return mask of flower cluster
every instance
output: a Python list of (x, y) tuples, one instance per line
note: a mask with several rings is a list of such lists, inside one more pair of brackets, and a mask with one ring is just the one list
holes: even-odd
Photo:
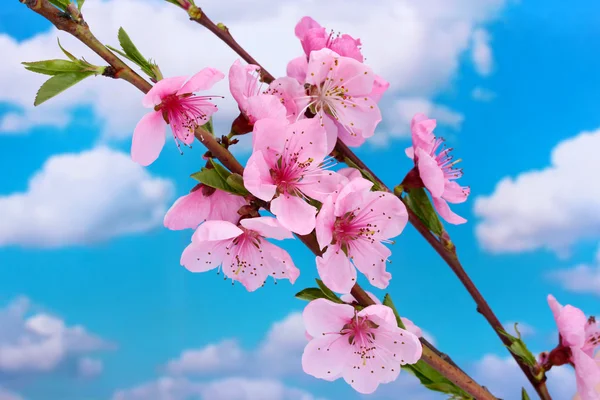
[[(222, 271), (226, 278), (240, 283), (250, 292), (264, 285), (267, 279), (296, 281), (300, 273), (287, 252), (269, 240), (291, 239), (294, 235), (315, 235), (320, 252), (316, 259), (316, 269), (324, 285), (341, 295), (342, 305), (323, 298), (311, 301), (304, 311), (308, 342), (302, 361), (304, 370), (309, 374), (327, 380), (342, 378), (360, 393), (372, 393), (379, 384), (396, 380), (401, 365), (416, 363), (421, 357), (420, 329), (407, 319), (402, 319), (407, 329), (399, 329), (393, 310), (371, 295), (374, 305), (359, 309), (350, 293), (357, 282), (358, 269), (375, 288), (386, 289), (393, 275), (386, 269), (392, 252), (387, 245), (402, 232), (408, 221), (408, 213), (404, 202), (391, 192), (381, 191), (356, 168), (344, 168), (334, 171), (336, 160), (330, 156), (339, 140), (349, 146), (360, 146), (373, 134), (382, 117), (377, 103), (390, 85), (363, 63), (359, 40), (345, 34), (334, 36), (309, 17), (304, 17), (295, 28), (305, 54), (289, 62), (287, 75), (266, 84), (261, 82), (260, 67), (235, 61), (228, 73), (230, 93), (238, 106), (245, 131), (239, 131), (235, 121), (230, 136), (252, 133), (252, 153), (240, 177), (244, 192), (235, 192), (226, 182), (219, 185), (197, 178), (202, 182), (176, 201), (165, 216), (164, 225), (170, 229), (195, 229), (191, 241), (181, 256), (181, 265), (193, 272)], [(163, 79), (145, 96), (143, 104), (155, 109), (140, 121), (134, 133), (131, 155), (134, 161), (146, 166), (156, 160), (164, 144), (166, 124), (170, 125), (177, 143), (191, 144), (197, 129), (207, 122), (217, 108), (210, 100), (215, 96), (198, 96), (197, 92), (210, 89), (225, 74), (207, 67), (189, 80), (185, 77)], [(436, 122), (418, 114), (413, 122), (413, 147), (408, 154), (414, 159), (422, 183), (431, 193), (435, 207), (446, 220), (456, 224), (459, 218), (450, 212), (446, 203), (466, 200), (468, 189), (461, 188), (453, 181), (459, 177), (445, 149), (436, 155), (441, 142), (431, 134)], [(209, 159), (207, 166), (217, 180), (223, 175)], [(274, 217), (260, 216), (259, 208), (270, 211)]]

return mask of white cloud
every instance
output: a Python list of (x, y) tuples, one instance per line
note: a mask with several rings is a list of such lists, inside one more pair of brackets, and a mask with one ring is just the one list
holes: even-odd
[[(473, 366), (474, 373), (473, 378), (479, 383), (488, 387), (491, 393), (497, 397), (508, 400), (513, 399), (520, 399), (521, 388), (524, 386), (530, 396), (535, 396), (535, 392), (512, 357), (504, 358), (489, 354), (486, 355)], [(561, 367), (555, 367), (547, 373), (547, 385), (553, 399), (558, 400), (571, 400), (576, 391), (576, 384), (575, 375), (572, 369), (566, 365)]]
[(472, 90), (471, 95), (474, 100), (483, 102), (487, 102), (491, 101), (496, 98), (496, 94), (492, 91), (488, 89), (481, 87), (476, 87)]
[(235, 340), (225, 340), (219, 343), (208, 345), (200, 349), (185, 350), (177, 359), (169, 361), (166, 367), (167, 372), (174, 375), (185, 374), (198, 374), (214, 372), (219, 372), (224, 370), (229, 371), (239, 369), (245, 361), (246, 356), (243, 351)]
[(485, 76), (491, 74), (493, 60), (492, 57), (492, 52), (490, 44), (490, 35), (485, 29), (476, 29), (473, 34), (473, 43), (471, 56), (477, 72), (481, 75)]
[(121, 390), (114, 394), (112, 400), (188, 400), (192, 399), (205, 400), (253, 400), (257, 399), (266, 400), (319, 400), (304, 390), (286, 386), (281, 382), (269, 379), (252, 379), (235, 377), (205, 382), (194, 382), (184, 378), (162, 377), (155, 381), (146, 383), (131, 389)]
[[(294, 24), (308, 12), (329, 29), (349, 33), (362, 39), (367, 62), (380, 74), (392, 83), (392, 92), (406, 96), (429, 96), (447, 86), (459, 67), (461, 56), (470, 46), (478, 44), (479, 27), (494, 19), (505, 5), (505, 0), (425, 0), (387, 0), (371, 4), (366, 15), (360, 1), (333, 0), (324, 3), (311, 0), (300, 2), (262, 0), (260, 9), (256, 3), (249, 9), (243, 0), (232, 2), (217, 2), (202, 8), (217, 21), (223, 21), (243, 45), (275, 75), (284, 75), (287, 61), (301, 54), (301, 47), (293, 32)], [(0, 53), (11, 55), (0, 67), (0, 99), (23, 108), (24, 116), (20, 118), (14, 114), (5, 117), (0, 126), (6, 131), (23, 129), (36, 123), (62, 126), (69, 117), (67, 110), (88, 105), (106, 122), (107, 136), (128, 137), (142, 113), (140, 92), (125, 82), (111, 82), (102, 77), (91, 78), (44, 104), (40, 110), (33, 111), (33, 98), (40, 84), (47, 78), (24, 70), (19, 62), (63, 57), (56, 44), (56, 36), (60, 35), (62, 43), (73, 53), (95, 63), (103, 63), (74, 39), (54, 29), (19, 43), (7, 35), (0, 35)], [(117, 44), (116, 34), (120, 25), (125, 28), (144, 55), (157, 60), (165, 75), (191, 74), (208, 65), (227, 71), (236, 55), (200, 26), (188, 20), (185, 12), (166, 2), (139, 0), (111, 0), (86, 3), (84, 14), (95, 34), (103, 43)], [(221, 118), (234, 116), (237, 107), (230, 98), (219, 102)], [(227, 83), (223, 82), (214, 89), (213, 94), (227, 94)], [(198, 43), (202, 43), (202, 49), (198, 51)]]
[(0, 333), (0, 373), (21, 373), (50, 372), (56, 369), (63, 363), (69, 359), (77, 359), (77, 356), (100, 350), (113, 348), (111, 344), (90, 333), (81, 325), (67, 326), (64, 321), (54, 316), (43, 313), (35, 313), (30, 316), (31, 307), (29, 302), (24, 299), (17, 299), (4, 308), (0, 309), (0, 325), (2, 329)]
[[(519, 322), (517, 328), (519, 332), (523, 338), (535, 335), (536, 331), (535, 328), (530, 325), (525, 323)], [(517, 333), (515, 330), (515, 321), (510, 321), (503, 324), (503, 326), (506, 332), (516, 337), (517, 337)]]
[(548, 277), (561, 285), (564, 289), (572, 292), (593, 294), (600, 297), (600, 246), (596, 255), (595, 265), (580, 264), (571, 268), (552, 271), (548, 273)]
[(261, 344), (256, 351), (256, 357), (259, 363), (266, 366), (266, 372), (279, 375), (300, 370), (300, 359), (307, 342), (303, 321), (301, 313), (297, 312), (289, 315), (281, 321), (274, 323)]
[(102, 361), (94, 358), (84, 357), (79, 360), (77, 367), (79, 375), (83, 377), (88, 378), (94, 377), (102, 373), (103, 369), (103, 365)]
[(583, 132), (572, 138), (562, 141), (552, 150), (550, 166), (543, 169), (524, 172), (515, 178), (505, 177), (497, 184), (493, 193), (488, 196), (480, 196), (475, 199), (474, 212), (481, 220), (476, 228), (476, 235), (483, 248), (494, 253), (515, 253), (545, 248), (554, 251), (560, 255), (566, 255), (574, 243), (583, 240), (597, 239), (600, 235), (600, 181), (597, 176), (600, 166), (600, 159), (596, 154), (600, 144), (600, 129), (593, 132)]
[(438, 126), (444, 126), (454, 130), (459, 130), (464, 120), (464, 115), (443, 105), (436, 104), (423, 97), (404, 97), (396, 100), (391, 107), (383, 111), (390, 116), (384, 123), (385, 128), (369, 139), (369, 143), (376, 146), (386, 145), (389, 137), (410, 137), (410, 123), (415, 114), (419, 113), (423, 113), (429, 117), (436, 119)]
[(132, 162), (128, 155), (102, 147), (80, 153), (54, 155), (46, 161), (41, 170), (31, 178), (26, 192), (0, 196), (0, 246), (15, 245), (30, 247), (57, 247), (101, 241), (120, 235), (145, 231), (159, 225), (162, 221), (173, 192), (173, 186), (170, 181), (152, 176), (142, 167)]

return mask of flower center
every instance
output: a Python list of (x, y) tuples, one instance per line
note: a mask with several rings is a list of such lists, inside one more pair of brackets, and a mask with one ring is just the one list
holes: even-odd
[(279, 157), (275, 166), (270, 171), (273, 181), (277, 187), (277, 191), (280, 195), (286, 193), (296, 195), (300, 194), (297, 188), (299, 182), (303, 179), (305, 171), (309, 168), (314, 160), (310, 158), (304, 161), (298, 161), (299, 153), (293, 153), (287, 157), (287, 161), (283, 156)]
[(341, 335), (347, 335), (349, 344), (354, 346), (355, 348), (354, 354), (359, 355), (363, 361), (363, 365), (366, 365), (367, 359), (373, 358), (372, 352), (377, 347), (373, 345), (375, 341), (375, 331), (379, 326), (372, 321), (365, 317), (360, 317), (356, 316), (349, 322), (343, 326), (340, 332)]
[(333, 226), (333, 238), (334, 242), (346, 247), (348, 243), (359, 238), (370, 240), (372, 242), (376, 242), (373, 237), (376, 232), (376, 225), (370, 224), (372, 223), (361, 224), (354, 212), (348, 212), (341, 217), (337, 217)]

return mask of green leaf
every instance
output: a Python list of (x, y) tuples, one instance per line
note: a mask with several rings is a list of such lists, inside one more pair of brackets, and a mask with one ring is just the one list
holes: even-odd
[(406, 198), (409, 207), (433, 233), (439, 236), (443, 234), (443, 228), (438, 216), (433, 207), (426, 192), (423, 188), (411, 188)]
[(518, 337), (514, 337), (514, 336), (501, 329), (498, 329), (498, 332), (510, 340), (511, 344), (507, 347), (511, 353), (518, 357), (522, 360), (528, 365), (532, 367), (538, 365), (535, 357), (527, 347), (521, 337), (520, 333), (517, 328), (515, 323), (515, 330), (517, 333)]
[(327, 299), (340, 304), (344, 304), (344, 302), (332, 291), (319, 279), (315, 279), (319, 287)]
[(34, 103), (35, 107), (60, 93), (93, 74), (93, 72), (68, 72), (53, 76), (42, 85), (38, 91)]
[(306, 288), (295, 295), (295, 297), (304, 300), (311, 301), (320, 298), (327, 298), (327, 296), (323, 293), (321, 289), (317, 288)]
[(245, 196), (249, 194), (248, 190), (245, 188), (243, 178), (242, 176), (236, 173), (232, 174), (226, 178), (226, 183), (239, 194), (243, 196)]
[(79, 60), (69, 52), (63, 48), (61, 44), (59, 39), (57, 37), (57, 41), (60, 48), (67, 57), (72, 61), (76, 63), (80, 63), (81, 61)]
[(522, 394), (521, 392), (522, 400), (530, 400), (530, 397), (526, 391), (525, 388), (522, 388)]
[(227, 184), (226, 180), (222, 178), (220, 174), (214, 169), (202, 168), (202, 170), (191, 175), (192, 178), (208, 186), (218, 189), (223, 190), (230, 193), (237, 194), (237, 192)]
[(49, 2), (59, 8), (64, 11), (66, 10), (68, 5), (70, 4), (70, 0), (49, 0)]
[(392, 300), (390, 295), (387, 293), (384, 297), (382, 304), (392, 309), (396, 318), (397, 323), (400, 328), (405, 329), (406, 329)]
[(118, 39), (121, 46), (123, 50), (132, 60), (144, 64), (142, 63), (148, 64), (146, 59), (139, 51), (123, 28), (121, 27), (118, 32)]
[(81, 11), (83, 5), (85, 1), (86, 0), (77, 0), (77, 2), (78, 10)]
[(468, 394), (442, 375), (436, 370), (427, 364), (422, 360), (420, 360), (416, 363), (411, 365), (409, 364), (401, 366), (403, 369), (417, 377), (424, 386), (431, 390), (452, 395), (462, 399), (473, 399)]
[(48, 60), (32, 62), (22, 62), (26, 69), (30, 71), (42, 74), (51, 75), (56, 75), (67, 72), (78, 72), (82, 71), (82, 66), (75, 63), (67, 60), (53, 59), (55, 60)]
[(224, 167), (213, 159), (211, 157), (210, 161), (214, 168), (224, 181), (228, 180), (227, 179), (231, 174), (231, 172), (229, 171)]

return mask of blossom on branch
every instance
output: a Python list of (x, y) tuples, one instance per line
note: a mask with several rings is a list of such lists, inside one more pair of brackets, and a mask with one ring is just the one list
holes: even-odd
[(316, 119), (304, 119), (289, 125), (285, 120), (263, 119), (256, 122), (253, 133), (253, 153), (249, 159), (244, 172), (244, 184), (248, 191), (260, 199), (271, 202), (270, 210), (284, 227), (296, 233), (303, 235), (310, 233), (315, 227), (316, 207), (307, 202), (308, 197), (323, 202), (327, 196), (338, 188), (339, 184), (346, 181), (345, 177), (327, 169), (328, 168), (326, 136), (324, 130)]
[(188, 194), (178, 198), (167, 212), (164, 219), (164, 226), (172, 230), (195, 229), (203, 222), (209, 220), (221, 220), (230, 222), (235, 224), (239, 221), (240, 217), (238, 210), (247, 203), (244, 197), (236, 195), (217, 189), (212, 188), (203, 184), (199, 184)]
[(461, 224), (467, 221), (450, 210), (447, 202), (455, 204), (465, 202), (470, 192), (470, 188), (461, 186), (454, 181), (462, 176), (462, 170), (454, 167), (460, 160), (454, 160), (450, 153), (453, 149), (443, 146), (444, 139), (435, 137), (433, 131), (436, 126), (436, 121), (427, 117), (423, 114), (416, 114), (411, 121), (411, 129), (413, 146), (406, 149), (407, 156), (414, 160), (416, 169), (422, 183), (432, 196), (434, 207), (443, 219), (452, 224)]
[[(581, 400), (598, 400), (600, 397), (596, 389), (600, 382), (600, 366), (594, 358), (594, 353), (600, 346), (600, 326), (592, 316), (589, 320), (581, 310), (570, 305), (562, 306), (553, 296), (549, 294), (548, 303), (553, 313), (559, 332), (561, 340), (559, 347), (551, 352), (548, 357), (551, 364), (558, 365), (571, 362), (575, 369), (578, 391)], [(562, 358), (561, 354), (567, 359), (556, 362), (555, 359)]]
[(301, 272), (295, 266), (289, 254), (281, 248), (267, 241), (266, 237), (281, 240), (293, 237), (290, 231), (281, 226), (275, 218), (266, 217), (242, 219), (238, 225), (225, 221), (207, 221), (198, 227), (193, 236), (191, 244), (187, 246), (181, 257), (181, 264), (193, 272), (205, 272), (221, 266), (223, 272), (226, 277), (243, 284), (248, 291), (253, 291), (261, 287), (269, 275), (274, 279), (287, 279), (293, 284)]
[(331, 382), (341, 377), (357, 391), (364, 394), (373, 393), (381, 383), (393, 382), (399, 375), (401, 365), (416, 363), (421, 357), (422, 347), (418, 337), (412, 333), (398, 327), (393, 311), (389, 307), (381, 305), (371, 305), (357, 312), (352, 305), (334, 303), (325, 299), (316, 299), (308, 304), (303, 313), (303, 319), (310, 341), (305, 348), (302, 358), (303, 370), (308, 374)]
[(155, 109), (143, 117), (138, 123), (133, 134), (131, 156), (134, 161), (144, 166), (148, 166), (157, 159), (165, 143), (166, 125), (170, 125), (176, 145), (180, 150), (180, 141), (189, 146), (194, 140), (194, 130), (208, 122), (211, 115), (217, 111), (217, 106), (209, 101), (215, 96), (197, 96), (193, 93), (210, 89), (217, 82), (224, 78), (224, 73), (212, 68), (205, 68), (189, 79), (185, 76), (166, 78), (159, 81), (145, 96), (142, 103), (147, 108)]
[[(595, 387), (595, 393), (596, 397), (591, 397), (596, 400), (600, 398), (600, 383), (598, 383)], [(599, 369), (600, 369), (600, 352), (598, 352), (594, 358), (597, 364)], [(585, 397), (578, 393), (573, 397), (573, 400), (585, 400)]]
[(356, 268), (366, 275), (372, 285), (378, 288), (386, 288), (392, 275), (385, 270), (391, 252), (383, 243), (389, 243), (391, 238), (398, 236), (407, 224), (408, 216), (405, 205), (395, 195), (385, 192), (371, 192), (373, 183), (363, 178), (355, 178), (342, 188), (338, 194), (334, 193), (325, 200), (316, 220), (316, 236), (321, 249), (328, 248), (322, 256), (316, 258), (318, 272), (322, 280), (331, 290), (341, 293), (349, 293), (357, 278)]

